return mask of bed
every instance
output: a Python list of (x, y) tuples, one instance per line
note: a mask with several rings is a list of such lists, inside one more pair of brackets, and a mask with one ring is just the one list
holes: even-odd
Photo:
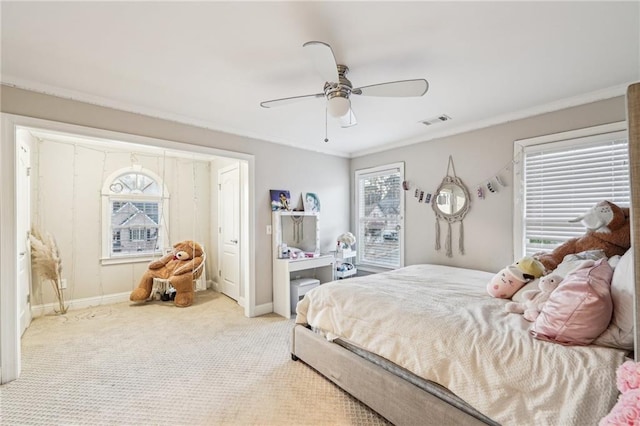
[[(528, 325), (519, 315), (504, 313), (504, 300), (487, 297), (486, 286), (494, 273), (436, 265), (413, 265), (397, 270), (325, 284), (309, 292), (298, 305), (291, 350), (293, 359), (301, 360), (395, 424), (552, 424), (573, 425), (594, 424), (607, 413), (616, 402), (615, 369), (630, 356), (630, 351), (597, 345), (567, 346), (532, 338)], [(632, 192), (632, 241), (638, 241), (638, 186), (634, 185), (639, 169), (638, 155), (640, 84), (630, 86), (628, 93)], [(637, 325), (638, 298), (634, 297), (632, 302), (632, 325)], [(629, 278), (634, 294), (639, 292), (632, 271)], [(630, 250), (630, 262), (638, 270), (638, 258)], [(633, 331), (637, 355), (638, 326)]]

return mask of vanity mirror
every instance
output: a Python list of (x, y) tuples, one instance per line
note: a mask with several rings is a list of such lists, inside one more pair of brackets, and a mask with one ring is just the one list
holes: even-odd
[(460, 254), (464, 254), (464, 245), (463, 240), (464, 234), (462, 221), (469, 209), (470, 205), (470, 198), (469, 193), (466, 187), (456, 175), (452, 157), (450, 155), (447, 170), (447, 174), (438, 188), (432, 201), (432, 207), (436, 216), (436, 250), (440, 250), (440, 220), (447, 221), (447, 236), (445, 242), (446, 253), (448, 257), (452, 257), (451, 234), (451, 224), (455, 222), (460, 222), (459, 247)]

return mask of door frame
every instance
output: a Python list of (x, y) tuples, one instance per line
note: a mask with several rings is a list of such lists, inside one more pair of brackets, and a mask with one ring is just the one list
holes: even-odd
[(18, 254), (16, 212), (17, 205), (16, 170), (16, 132), (19, 127), (35, 128), (53, 132), (77, 134), (87, 138), (111, 139), (150, 146), (237, 159), (240, 161), (241, 181), (245, 192), (241, 197), (241, 237), (245, 246), (241, 253), (242, 288), (244, 289), (244, 315), (253, 318), (256, 314), (255, 251), (255, 157), (252, 155), (185, 143), (135, 135), (5, 113), (0, 113), (2, 134), (2, 142), (0, 146), (0, 177), (3, 183), (0, 187), (0, 234), (0, 322), (3, 326), (0, 330), (0, 384), (7, 383), (18, 378), (21, 370), (21, 359), (18, 304), (17, 277), (17, 258)]
[[(27, 220), (22, 237), (18, 234), (16, 244), (22, 244), (20, 238), (24, 238), (25, 243), (24, 254), (27, 257), (26, 262), (29, 267), (25, 273), (25, 277), (27, 285), (27, 294), (24, 295), (19, 292), (18, 305), (20, 328), (21, 336), (32, 322), (31, 305), (30, 301), (31, 295), (31, 253), (30, 246), (27, 235), (31, 227), (31, 213), (32, 209), (31, 200), (31, 181), (30, 170), (32, 166), (31, 161), (33, 142), (31, 135), (27, 135), (23, 138), (17, 136), (16, 145), (16, 175), (26, 173), (23, 177), (26, 186), (29, 190), (25, 193), (23, 192), (20, 184), (16, 182), (16, 189), (17, 201), (27, 209), (23, 211), (16, 206), (16, 224), (21, 215), (27, 214)], [(28, 165), (26, 171), (20, 163), (20, 157), (23, 155), (21, 149), (26, 148), (28, 159)], [(22, 287), (23, 284), (20, 276), (20, 267), (18, 267), (18, 286)], [(20, 189), (20, 195), (18, 195), (18, 189)], [(26, 300), (21, 297), (26, 296)], [(22, 232), (19, 228), (17, 231)]]

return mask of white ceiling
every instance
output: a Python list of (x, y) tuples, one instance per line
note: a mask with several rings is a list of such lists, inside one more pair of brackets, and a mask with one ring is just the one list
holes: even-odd
[[(560, 108), (623, 94), (628, 83), (640, 80), (640, 2), (618, 2), (181, 2), (0, 2), (2, 26), (1, 79), (6, 84), (261, 139), (344, 156), (352, 156), (452, 134)], [(331, 44), (337, 61), (350, 67), (349, 77), (355, 87), (395, 80), (426, 78), (431, 85), (426, 95), (419, 98), (377, 98), (352, 95), (352, 105), (359, 125), (343, 129), (330, 117), (327, 127), (329, 142), (325, 143), (325, 99), (313, 99), (268, 110), (259, 106), (260, 101), (321, 92), (324, 85), (301, 46), (312, 39)], [(428, 127), (419, 122), (445, 113), (453, 120)]]

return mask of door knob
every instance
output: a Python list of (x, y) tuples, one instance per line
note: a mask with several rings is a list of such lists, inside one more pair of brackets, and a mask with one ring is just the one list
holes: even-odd
[(238, 243), (238, 240), (236, 239), (230, 241), (233, 243), (236, 244)]

